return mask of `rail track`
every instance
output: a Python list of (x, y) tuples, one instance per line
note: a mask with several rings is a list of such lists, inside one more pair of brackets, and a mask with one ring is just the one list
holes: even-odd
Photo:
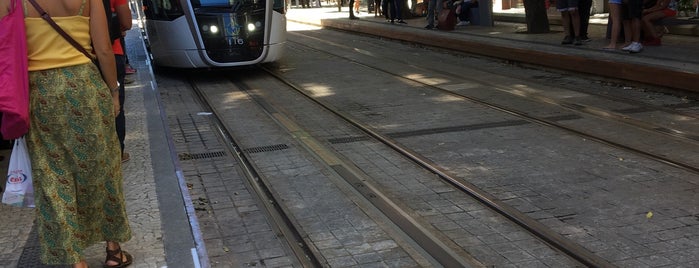
[[(454, 168), (426, 154), (424, 149), (399, 140), (420, 135), (435, 135), (483, 128), (514, 127), (531, 123), (588, 141), (593, 140), (600, 146), (649, 159), (663, 165), (668, 169), (676, 169), (693, 174), (687, 181), (699, 173), (696, 163), (687, 160), (686, 156), (655, 152), (653, 148), (599, 134), (600, 130), (587, 131), (585, 123), (580, 125), (565, 121), (582, 119), (612, 124), (665, 139), (689, 148), (696, 146), (695, 123), (696, 116), (693, 112), (679, 111), (664, 106), (650, 105), (644, 107), (642, 101), (615, 97), (610, 99), (636, 108), (617, 107), (617, 111), (576, 101), (572, 98), (557, 98), (530, 90), (520, 83), (509, 87), (493, 81), (494, 76), (477, 75), (455, 85), (468, 84), (473, 88), (487, 88), (500, 93), (497, 97), (510, 96), (502, 101), (495, 101), (459, 87), (435, 83), (436, 80), (463, 81), (459, 75), (434, 66), (415, 67), (416, 70), (440, 74), (422, 76), (384, 67), (391, 64), (407, 64), (399, 58), (383, 59), (378, 64), (370, 49), (364, 50), (326, 39), (294, 33), (313, 42), (291, 42), (291, 47), (311, 54), (316, 57), (351, 66), (384, 78), (376, 81), (397, 80), (429, 97), (445, 99), (465, 105), (474, 105), (519, 119), (499, 122), (488, 122), (463, 126), (435, 127), (406, 131), (386, 131), (367, 118), (383, 115), (371, 103), (363, 104), (350, 99), (344, 101), (362, 109), (366, 117), (324, 96), (331, 93), (318, 84), (323, 80), (306, 80), (287, 74), (287, 65), (261, 67), (275, 79), (252, 72), (237, 76), (232, 80), (224, 76), (213, 76), (222, 84), (230, 84), (230, 91), (240, 93), (255, 103), (257, 108), (298, 143), (298, 147), (318, 159), (373, 207), (364, 210), (378, 210), (400, 230), (391, 232), (403, 234), (420, 248), (409, 252), (424, 252), (426, 261), (417, 263), (435, 263), (446, 267), (477, 266), (490, 263), (470, 254), (469, 247), (455, 242), (448, 233), (438, 229), (403, 200), (382, 179), (369, 174), (369, 169), (332, 143), (378, 142), (420, 167), (426, 173), (435, 174), (444, 183), (477, 200), (481, 204), (548, 245), (560, 254), (570, 257), (570, 266), (611, 267), (616, 266), (597, 251), (590, 250), (586, 241), (579, 241), (551, 225), (542, 223), (542, 218), (511, 203), (499, 193), (494, 193), (468, 180)], [(309, 114), (331, 113), (333, 119), (328, 128), (352, 128), (345, 137), (317, 135), (323, 130), (314, 130), (295, 105), (316, 111)], [(309, 255), (316, 255), (308, 265), (326, 266), (329, 262), (322, 256), (325, 249), (315, 247), (304, 231), (296, 231), (289, 245), (304, 240), (306, 245), (295, 251), (299, 259)], [(672, 128), (658, 121), (645, 121), (640, 118), (630, 118), (629, 114), (643, 110), (660, 111), (688, 124)], [(538, 114), (515, 105), (511, 106), (504, 104), (515, 99), (523, 99), (527, 104), (548, 105), (563, 111), (554, 116)], [(289, 229), (301, 229), (292, 212), (287, 212), (289, 219), (278, 221)], [(252, 164), (248, 172), (253, 181), (270, 183)], [(566, 221), (575, 220), (580, 211), (556, 215), (555, 220)], [(222, 136), (235, 137), (231, 127), (225, 127), (225, 120), (220, 119)], [(280, 186), (266, 186), (265, 199), (277, 195), (272, 188)], [(231, 151), (244, 157), (246, 152), (235, 145)], [(523, 79), (526, 85), (539, 87), (538, 81)], [(223, 95), (206, 97), (207, 93), (201, 93), (204, 98), (215, 99)], [(387, 121), (381, 123), (386, 125), (402, 123)], [(284, 201), (271, 201), (276, 207)], [(240, 157), (241, 162), (255, 162)], [(275, 209), (284, 211), (284, 204)], [(601, 98), (603, 94), (591, 94)]]
[[(656, 110), (668, 113), (669, 117), (680, 118), (675, 124), (678, 128), (660, 125), (632, 118), (629, 114), (623, 114), (611, 110), (568, 101), (564, 99), (550, 97), (540, 94), (527, 92), (518, 87), (503, 87), (476, 75), (467, 79), (485, 87), (542, 103), (554, 105), (578, 113), (592, 115), (607, 120), (611, 120), (630, 125), (641, 130), (668, 136), (669, 138), (683, 140), (691, 146), (699, 145), (699, 136), (695, 130), (699, 130), (699, 125), (695, 120), (699, 118), (696, 113), (682, 111), (645, 103), (627, 98), (615, 97), (608, 98), (639, 107), (644, 110)], [(592, 140), (644, 156), (654, 160), (699, 174), (699, 167), (696, 163), (692, 163), (684, 160), (670, 158), (668, 153), (659, 153), (629, 145), (574, 127), (570, 127), (544, 117), (530, 115), (528, 112), (482, 98), (470, 95), (454, 90), (432, 85), (430, 81), (426, 79), (415, 78), (397, 73), (389, 69), (366, 64), (356, 59), (344, 56), (331, 50), (322, 50), (322, 52), (342, 59), (375, 71), (383, 72), (387, 74), (421, 84), (426, 87), (442, 92), (494, 109), (516, 116), (528, 121), (561, 129)], [(340, 50), (352, 50), (349, 46), (311, 36), (305, 36), (336, 47)], [(448, 77), (453, 78), (461, 77), (461, 74), (453, 73), (445, 73), (445, 71), (432, 68), (422, 68), (437, 73), (441, 73)], [(687, 118), (691, 127), (687, 129), (682, 129), (683, 118)], [(529, 83), (542, 85), (532, 79), (522, 79)], [(396, 64), (408, 64), (405, 62), (396, 62)], [(294, 43), (298, 45), (305, 46), (304, 44)], [(607, 96), (595, 93), (598, 96)]]

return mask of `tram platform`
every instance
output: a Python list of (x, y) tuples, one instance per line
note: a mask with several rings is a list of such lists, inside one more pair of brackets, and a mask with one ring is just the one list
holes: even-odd
[[(555, 25), (556, 19), (551, 19), (550, 33), (534, 34), (526, 33), (526, 24), (514, 22), (514, 14), (494, 13), (495, 21), (493, 27), (472, 25), (458, 26), (452, 31), (430, 30), (423, 28), (427, 25), (425, 16), (405, 19), (406, 24), (392, 24), (383, 19), (361, 9), (358, 20), (350, 20), (347, 7), (343, 7), (340, 13), (335, 6), (319, 8), (293, 8), (288, 11), (287, 17), (290, 21), (400, 40), (416, 44), (481, 55), (515, 63), (536, 65), (544, 67), (600, 76), (676, 89), (694, 94), (699, 91), (695, 83), (699, 77), (699, 39), (696, 35), (665, 34), (662, 39), (662, 46), (646, 46), (641, 53), (630, 54), (621, 50), (609, 51), (601, 49), (610, 42), (606, 39), (607, 23), (606, 17), (592, 17), (589, 29), (589, 37), (593, 40), (580, 46), (560, 45), (564, 35), (561, 25)], [(420, 61), (419, 55), (410, 55), (418, 65)]]
[[(195, 214), (186, 192), (181, 191), (186, 185), (172, 148), (168, 127), (159, 101), (160, 97), (157, 84), (148, 62), (143, 41), (140, 32), (134, 22), (134, 28), (128, 32), (126, 37), (127, 51), (131, 65), (137, 69), (137, 73), (127, 76), (126, 93), (126, 101), (125, 105), (127, 128), (125, 146), (132, 159), (123, 164), (125, 197), (127, 204), (127, 210), (132, 230), (132, 239), (122, 244), (123, 249), (129, 251), (134, 257), (135, 261), (131, 267), (150, 267), (154, 268), (169, 267), (201, 267), (199, 263), (207, 263), (205, 249), (196, 241), (201, 241), (195, 218), (187, 216)], [(34, 209), (12, 207), (0, 205), (0, 257), (0, 267), (62, 267), (41, 265), (39, 259), (39, 246), (34, 221)], [(99, 243), (87, 249), (84, 255), (90, 267), (101, 267), (105, 257), (104, 243)], [(6, 173), (10, 150), (0, 152), (5, 158), (0, 163), (1, 171)]]

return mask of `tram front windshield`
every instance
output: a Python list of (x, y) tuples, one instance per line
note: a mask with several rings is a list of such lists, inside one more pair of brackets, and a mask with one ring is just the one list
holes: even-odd
[(231, 7), (236, 5), (237, 3), (236, 2), (252, 3), (256, 4), (260, 1), (240, 0), (193, 0), (191, 5), (195, 8), (208, 7)]
[(230, 6), (232, 5), (234, 1), (230, 0), (201, 0), (199, 1), (193, 1), (194, 8), (195, 7), (215, 7)]

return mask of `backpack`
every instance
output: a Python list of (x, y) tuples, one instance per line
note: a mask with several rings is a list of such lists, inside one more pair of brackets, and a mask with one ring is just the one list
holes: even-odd
[(120, 22), (119, 22), (117, 14), (111, 10), (111, 1), (109, 0), (103, 0), (103, 4), (105, 11), (105, 12), (107, 19), (110, 41), (114, 42), (116, 40), (122, 37), (120, 26)]

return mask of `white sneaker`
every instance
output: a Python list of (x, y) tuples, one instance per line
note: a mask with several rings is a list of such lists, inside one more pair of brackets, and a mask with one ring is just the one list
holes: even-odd
[(468, 21), (460, 21), (461, 22), (457, 23), (457, 26), (466, 26), (470, 24), (470, 22)]
[(628, 47), (630, 47), (627, 51), (631, 53), (638, 53), (642, 51), (643, 47), (641, 43), (637, 42), (632, 42), (632, 44)]
[(641, 43), (637, 42), (632, 42), (631, 44), (627, 46), (622, 48), (623, 51), (626, 51), (632, 53), (638, 53), (642, 51), (643, 47)]

